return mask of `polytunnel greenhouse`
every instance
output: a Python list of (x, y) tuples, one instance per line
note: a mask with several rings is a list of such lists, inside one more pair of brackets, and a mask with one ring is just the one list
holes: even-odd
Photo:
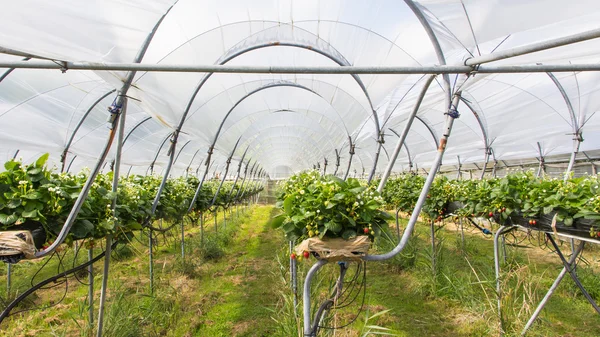
[(521, 0), (403, 0), (209, 1), (169, 0), (37, 1), (7, 2), (0, 15), (0, 207), (0, 332), (10, 336), (600, 336), (600, 192), (597, 171), (600, 147), (600, 1)]

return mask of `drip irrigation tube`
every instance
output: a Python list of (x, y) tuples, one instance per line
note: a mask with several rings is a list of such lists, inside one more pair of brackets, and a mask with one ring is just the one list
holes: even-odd
[[(105, 256), (106, 250), (94, 258), (78, 266), (71, 269), (58, 274), (40, 282), (27, 290), (18, 297), (8, 304), (6, 308), (0, 314), (0, 325), (4, 319), (9, 316), (11, 310), (13, 309), (22, 301), (37, 290), (49, 284), (69, 275), (77, 272), (84, 269), (103, 258)], [(112, 243), (111, 249), (113, 249), (117, 246), (118, 242)]]

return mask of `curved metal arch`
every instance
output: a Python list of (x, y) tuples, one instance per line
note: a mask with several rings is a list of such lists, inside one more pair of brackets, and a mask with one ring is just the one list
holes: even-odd
[[(404, 0), (405, 4), (412, 10), (414, 14), (420, 22), (427, 34), (433, 47), (437, 57), (440, 65), (446, 65), (446, 61), (445, 56), (438, 39), (429, 22), (420, 7), (412, 0)], [(442, 76), (444, 85), (442, 87), (446, 94), (445, 98), (446, 102), (445, 106), (448, 107), (450, 106), (451, 98), (451, 93), (449, 75), (444, 73)]]
[[(411, 156), (411, 154), (408, 146), (406, 142), (407, 141), (403, 142), (403, 146), (407, 154), (407, 156), (409, 163), (409, 171), (412, 170), (413, 164), (413, 159)], [(398, 137), (402, 136), (398, 133), (398, 132), (391, 128), (387, 128), (391, 131)]]
[[(258, 44), (253, 46), (249, 46), (234, 53), (226, 57), (217, 63), (218, 65), (222, 65), (230, 61), (239, 56), (252, 51), (264, 48), (280, 46), (300, 48), (314, 52), (315, 52), (328, 58), (341, 66), (349, 66), (351, 65), (347, 60), (338, 58), (320, 49), (316, 46), (306, 44), (283, 42), (270, 42), (268, 43)], [(206, 82), (214, 73), (208, 73), (203, 78), (195, 89), (188, 103), (177, 128), (177, 130), (181, 130), (193, 103), (199, 91)], [(373, 120), (376, 126), (377, 133), (380, 131), (378, 117), (366, 88), (364, 84), (358, 75), (352, 74), (351, 76), (353, 77), (364, 93), (369, 103)]]
[[(230, 90), (241, 86), (245, 86), (250, 83), (263, 82), (263, 80), (257, 80), (255, 81), (244, 82), (232, 87), (226, 89), (220, 92), (212, 97), (204, 103), (198, 107), (188, 116), (188, 120), (200, 109), (218, 96), (228, 92)], [(346, 98), (353, 100), (359, 107), (362, 104), (346, 91), (341, 88), (337, 87), (330, 83), (316, 79), (311, 79), (310, 81), (319, 83), (321, 85), (334, 87), (336, 91), (340, 92), (344, 94)], [(349, 133), (348, 127), (346, 125), (344, 118), (341, 117), (337, 108), (331, 104), (328, 100), (321, 96), (319, 92), (313, 89), (311, 89), (314, 93), (322, 98), (324, 102), (325, 102), (332, 107), (333, 111), (335, 111), (340, 121), (347, 133)], [(296, 82), (288, 81), (289, 82), (298, 84), (307, 87), (307, 86)]]
[(191, 141), (192, 140), (188, 140), (179, 150), (174, 160), (174, 165), (176, 161), (177, 162), (178, 159), (182, 152), (185, 148)]
[(322, 96), (311, 89), (302, 85), (300, 85), (294, 82), (284, 81), (279, 81), (277, 82), (272, 82), (251, 91), (239, 99), (229, 110), (225, 115), (220, 124), (214, 137), (213, 141), (211, 145), (211, 149), (214, 148), (225, 122), (234, 109), (246, 99), (253, 95), (257, 93), (271, 88), (282, 87), (291, 87), (305, 90), (318, 96), (322, 98)]
[[(11, 69), (7, 69), (0, 77), (0, 82), (2, 82), (7, 76), (13, 72), (16, 68), (9, 68)], [(21, 60), (22, 61), (28, 61), (32, 58), (30, 57), (26, 57)]]
[[(73, 224), (87, 196), (95, 178), (100, 171), (102, 163), (105, 159), (110, 149), (113, 139), (116, 134), (114, 128), (118, 126), (120, 120), (122, 121), (121, 128), (124, 126), (127, 101), (126, 95), (136, 74), (136, 71), (129, 71), (126, 76), (115, 100), (114, 107), (118, 109), (124, 107), (119, 117), (119, 113), (111, 114), (113, 118), (109, 119), (111, 124), (109, 136), (104, 150), (100, 156), (94, 168), (89, 175), (72, 209), (55, 241), (47, 248), (41, 251), (36, 252), (35, 256), (39, 258), (47, 255), (54, 251), (65, 239)], [(143, 42), (134, 59), (134, 63), (141, 63), (152, 40), (159, 26), (178, 0), (175, 1), (161, 17)], [(103, 305), (101, 304), (99, 316), (98, 334), (101, 335), (103, 318)], [(113, 177), (113, 190), (116, 191), (118, 182), (119, 168), (118, 164)], [(117, 164), (120, 160), (120, 151), (122, 147), (122, 128), (118, 138), (119, 143), (117, 150)], [(100, 300), (103, 304), (105, 297), (105, 288), (103, 284)], [(114, 209), (116, 199), (112, 204), (112, 209)], [(109, 241), (112, 236), (108, 236), (107, 240)], [(108, 266), (108, 258), (105, 265)]]
[(476, 119), (480, 128), (483, 138), (484, 142), (484, 146), (487, 148), (491, 147), (491, 143), (488, 134), (487, 130), (484, 125), (479, 114), (474, 107), (471, 102), (462, 96), (461, 95), (461, 100), (468, 108), (472, 113)]
[(569, 113), (570, 114), (573, 131), (576, 134), (579, 130), (579, 125), (573, 106), (571, 101), (566, 91), (563, 86), (553, 73), (548, 72), (546, 73), (555, 85), (561, 94), (564, 100)]
[[(267, 116), (263, 116), (262, 118), (257, 120), (257, 123), (262, 120), (268, 117), (272, 117), (270, 115), (275, 113), (282, 112), (286, 112), (302, 114), (292, 109), (280, 109), (272, 112)], [(319, 129), (323, 131), (325, 133), (327, 133), (328, 129), (327, 131), (323, 126), (319, 125)], [(241, 136), (243, 137), (243, 135), (247, 133), (249, 128), (247, 128), (247, 129), (243, 131)], [(234, 123), (232, 126), (224, 131), (223, 135), (226, 134), (229, 129), (235, 125)], [(258, 112), (256, 112), (251, 114), (245, 115), (244, 119), (245, 118), (248, 117)], [(262, 112), (267, 111), (269, 110), (263, 110), (259, 112)], [(307, 119), (309, 119), (308, 116)], [(242, 120), (241, 118), (240, 121)]]
[(123, 146), (125, 143), (134, 131), (143, 124), (149, 120), (153, 119), (151, 118), (153, 117), (146, 117), (146, 118), (137, 123), (132, 129), (128, 132), (123, 141)]
[(169, 133), (164, 139), (161, 143), (157, 150), (155, 155), (154, 158), (149, 166), (148, 170), (150, 171), (150, 174), (152, 174), (154, 166), (155, 163), (163, 147), (166, 142), (172, 135), (172, 133)]
[(187, 167), (185, 171), (186, 173), (186, 178), (189, 172), (190, 167), (191, 167), (194, 160), (198, 152), (199, 152), (201, 148), (198, 148), (195, 152), (190, 161), (190, 162)]
[(88, 116), (91, 112), (96, 106), (98, 104), (112, 93), (116, 92), (116, 89), (112, 89), (103, 95), (94, 102), (87, 110), (77, 124), (67, 142), (63, 150), (60, 158), (61, 166), (61, 172), (63, 172), (65, 167), (65, 162), (66, 156), (76, 134)]
[[(246, 146), (254, 148), (258, 147), (256, 145), (261, 145), (267, 142), (272, 142), (273, 139), (277, 139), (281, 140), (281, 137), (277, 136), (278, 137), (272, 136), (260, 138), (255, 138), (251, 143)], [(263, 147), (256, 152), (248, 153), (251, 154), (252, 158), (256, 158), (258, 161), (265, 151), (272, 151), (276, 147)], [(298, 147), (303, 153), (308, 154), (312, 154), (315, 152), (313, 149), (305, 147), (304, 145), (298, 145)], [(290, 135), (285, 138), (298, 139), (305, 140), (300, 136), (294, 135)], [(321, 148), (315, 146), (319, 144), (316, 144), (313, 140), (313, 148), (318, 148), (321, 156), (325, 153), (319, 149)], [(305, 156), (308, 158), (312, 158), (312, 156)], [(304, 161), (308, 163), (308, 161), (301, 158)], [(288, 145), (294, 145), (289, 143)], [(255, 145), (254, 147), (251, 145)]]
[[(251, 141), (249, 143), (245, 143), (245, 145), (252, 148), (257, 146), (251, 147), (254, 145), (262, 144), (264, 140), (271, 140), (274, 138), (282, 139), (280, 135), (275, 136), (271, 135), (266, 136), (268, 137), (258, 137), (258, 136), (251, 138), (247, 139)], [(321, 149), (318, 143), (315, 142), (312, 138), (308, 137), (303, 137), (295, 135), (288, 135), (284, 138), (290, 138), (306, 140), (308, 139), (315, 149), (318, 149), (318, 153), (319, 151), (322, 157), (325, 153)], [(250, 153), (254, 159), (258, 156), (255, 154), (264, 152), (264, 149), (261, 149), (260, 152), (250, 152)], [(310, 153), (304, 146), (299, 146), (304, 150)], [(299, 127), (301, 126), (296, 125), (295, 125), (289, 127)], [(258, 140), (261, 140), (256, 144), (254, 143)], [(274, 128), (275, 127), (270, 127), (266, 129)], [(308, 129), (303, 127), (301, 128)]]
[(581, 133), (581, 128), (579, 122), (577, 118), (571, 101), (566, 91), (558, 79), (550, 71), (547, 74), (556, 86), (561, 94), (564, 100), (568, 110), (571, 118), (573, 135), (574, 135), (573, 142), (573, 148), (567, 169), (565, 172), (564, 179), (567, 180), (569, 175), (573, 168), (576, 156), (579, 151), (580, 144), (583, 140)]
[(483, 179), (486, 171), (490, 156), (493, 152), (487, 130), (483, 124), (481, 118), (472, 105), (470, 101), (464, 98), (461, 94), (460, 99), (468, 108), (472, 112), (478, 123), (483, 137), (484, 143), (484, 152), (485, 150), (484, 158), (484, 162), (481, 174), (480, 179)]
[[(347, 66), (351, 64), (346, 60), (336, 57), (318, 48), (319, 47), (308, 44), (304, 45), (299, 43), (279, 42), (271, 42), (246, 47), (233, 53), (219, 61), (218, 64), (222, 65), (239, 56), (252, 51), (264, 48), (276, 46), (283, 46), (301, 48), (323, 55), (341, 66)], [(173, 147), (175, 147), (177, 142), (178, 136), (182, 129), (190, 109), (199, 91), (206, 82), (214, 73), (207, 73), (200, 81), (195, 89), (177, 126), (173, 134)], [(364, 84), (358, 75), (352, 73), (352, 76), (363, 91), (369, 103), (371, 110), (372, 117), (376, 127), (377, 134), (381, 134), (378, 117), (366, 88)], [(210, 154), (214, 145), (214, 141), (213, 144), (209, 150), (209, 156), (206, 160), (210, 160)], [(373, 171), (375, 170), (377, 160), (375, 160)], [(378, 155), (382, 144), (380, 144), (377, 154)], [(232, 50), (235, 46), (229, 49)], [(168, 175), (169, 171), (165, 173)]]
[(417, 116), (414, 117), (421, 122), (427, 129), (431, 135), (434, 141), (434, 146), (437, 150), (437, 144), (439, 144), (439, 140), (434, 130), (433, 129), (424, 119), (417, 115)]
[(103, 80), (99, 79), (95, 79), (97, 80), (88, 80), (72, 83), (70, 83), (56, 87), (52, 88), (42, 92), (38, 92), (34, 95), (25, 99), (17, 104), (11, 107), (7, 110), (1, 113), (0, 112), (0, 117), (2, 117), (10, 112), (15, 109), (26, 103), (39, 98), (40, 97), (47, 94), (67, 87), (70, 87), (76, 84), (89, 83), (93, 83), (95, 82), (104, 84)]

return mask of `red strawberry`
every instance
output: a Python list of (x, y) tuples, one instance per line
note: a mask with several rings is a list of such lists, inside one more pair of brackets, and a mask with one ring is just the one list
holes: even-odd
[(308, 251), (304, 251), (303, 254), (304, 258), (308, 259), (310, 256), (309, 252)]
[(489, 212), (488, 216), (489, 214), (489, 217), (493, 217), (494, 213), (493, 215), (493, 212)]
[(291, 259), (295, 260), (296, 258), (296, 254), (294, 253), (292, 253), (290, 257), (291, 257)]
[(363, 230), (364, 234), (368, 234), (369, 232), (369, 230), (366, 226)]

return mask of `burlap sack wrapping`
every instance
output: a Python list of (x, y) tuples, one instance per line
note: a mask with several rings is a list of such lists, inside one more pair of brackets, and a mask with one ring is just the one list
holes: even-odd
[(316, 237), (307, 239), (305, 240), (295, 247), (296, 254), (301, 257), (304, 251), (313, 252), (318, 254), (320, 259), (326, 260), (331, 262), (338, 261), (360, 261), (361, 257), (365, 256), (371, 246), (371, 242), (368, 236), (358, 236), (352, 239), (346, 240), (339, 238), (328, 238), (320, 239)]
[(34, 243), (33, 238), (30, 231), (7, 231), (3, 232), (0, 232), (0, 256), (9, 256), (18, 254), (23, 253), (27, 259), (34, 259), (36, 250)]

